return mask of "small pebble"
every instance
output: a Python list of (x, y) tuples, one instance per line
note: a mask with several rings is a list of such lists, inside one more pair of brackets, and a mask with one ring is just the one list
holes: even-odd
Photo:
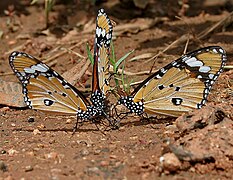
[(27, 151), (27, 155), (31, 156), (35, 156), (35, 153), (32, 151), (28, 152)]
[(173, 172), (175, 172), (180, 169), (181, 165), (181, 163), (179, 159), (177, 158), (175, 154), (171, 153), (168, 153), (164, 154), (164, 155), (160, 157), (160, 162), (164, 171)]
[[(15, 40), (10, 40), (12, 41), (8, 41), (8, 45), (12, 45), (16, 44), (17, 41)], [(13, 30), (14, 32), (14, 29)]]
[(25, 172), (28, 172), (33, 170), (33, 167), (29, 165), (30, 166), (26, 166), (25, 168)]
[(102, 166), (108, 166), (109, 164), (109, 162), (107, 161), (101, 161), (100, 164)]
[(85, 140), (81, 140), (76, 142), (79, 144), (81, 144), (87, 146), (88, 144)]
[(136, 135), (129, 137), (130, 140), (135, 140), (139, 137)]
[(7, 167), (5, 163), (2, 161), (0, 161), (0, 170), (4, 172), (6, 172), (7, 171)]
[(49, 179), (55, 180), (59, 180), (60, 179), (60, 175), (62, 171), (61, 169), (51, 169), (51, 178)]
[(39, 124), (41, 125), (37, 126), (38, 129), (42, 129), (46, 127), (45, 126), (44, 124)]
[(108, 148), (103, 148), (102, 147), (101, 152), (110, 152), (110, 149)]
[(12, 123), (11, 126), (14, 127), (17, 125), (14, 123)]
[(52, 174), (55, 173), (57, 174), (62, 172), (62, 170), (60, 169), (58, 169), (54, 168), (56, 169), (51, 169), (51, 172)]
[(45, 154), (45, 158), (50, 159), (54, 159), (58, 157), (58, 153), (54, 152), (50, 152), (52, 153)]
[(9, 157), (10, 156), (12, 156), (16, 154), (17, 152), (18, 154), (18, 151), (13, 149), (12, 149), (8, 150)]
[(1, 150), (1, 154), (6, 154), (6, 150)]
[(72, 123), (72, 119), (67, 119), (66, 122), (66, 124), (68, 124)]
[(0, 109), (1, 112), (4, 112), (10, 110), (10, 108), (8, 107), (4, 107)]
[(34, 129), (33, 131), (33, 135), (41, 134), (42, 133), (38, 130), (40, 129)]
[(101, 153), (101, 149), (95, 149), (94, 151), (94, 155), (99, 155)]
[(38, 146), (36, 147), (40, 148), (44, 148), (45, 146), (46, 145), (41, 143), (36, 145)]
[(33, 117), (29, 117), (28, 120), (29, 123), (35, 122), (35, 119)]
[(98, 173), (99, 172), (99, 168), (97, 167), (91, 167), (86, 170), (86, 171), (90, 173)]
[(82, 149), (80, 153), (82, 156), (86, 156), (89, 155), (90, 152), (86, 149)]
[(116, 159), (118, 157), (115, 155), (110, 155), (109, 157), (112, 159)]

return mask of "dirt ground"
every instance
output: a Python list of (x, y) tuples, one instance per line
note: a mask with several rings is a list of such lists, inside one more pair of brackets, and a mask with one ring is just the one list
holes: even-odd
[[(233, 70), (225, 69), (214, 86), (208, 99), (207, 105), (200, 110), (196, 110), (177, 118), (155, 118), (147, 120), (132, 115), (122, 120), (119, 130), (99, 130), (92, 122), (85, 122), (72, 137), (72, 130), (77, 117), (50, 114), (25, 108), (13, 107), (6, 104), (1, 104), (0, 115), (0, 180), (27, 179), (131, 179), (233, 179), (233, 94), (232, 90), (233, 80)], [(228, 57), (227, 66), (233, 65), (233, 34), (232, 17), (225, 21), (233, 9), (232, 1), (223, 0), (219, 1), (208, 0), (198, 2), (190, 0), (181, 6), (180, 1), (149, 1), (147, 8), (143, 10), (134, 6), (131, 1), (120, 2), (117, 0), (109, 1), (96, 5), (81, 1), (71, 1), (67, 4), (57, 2), (49, 16), (49, 30), (45, 30), (44, 6), (43, 1), (36, 5), (30, 5), (30, 1), (26, 0), (19, 1), (12, 0), (8, 1), (0, 1), (0, 53), (0, 71), (2, 80), (7, 81), (17, 82), (16, 78), (11, 72), (8, 62), (8, 55), (15, 50), (24, 51), (43, 60), (51, 59), (48, 63), (54, 69), (61, 74), (68, 72), (71, 68), (80, 63), (80, 70), (83, 65), (82, 56), (87, 58), (86, 43), (93, 47), (96, 11), (103, 6), (110, 17), (115, 23), (114, 32), (114, 42), (115, 52), (118, 59), (131, 50), (136, 50), (127, 58), (125, 71), (133, 73), (150, 70), (154, 62), (154, 70), (158, 69), (182, 55), (189, 33), (189, 40), (187, 51), (211, 45), (219, 45), (225, 49)], [(91, 66), (76, 84), (77, 89), (88, 91), (90, 87), (91, 77)], [(140, 81), (149, 75), (128, 76), (129, 80)], [(156, 60), (149, 60), (153, 56), (166, 49), (170, 49), (160, 54)], [(221, 21), (223, 21), (211, 31), (212, 27)], [(132, 57), (137, 57), (135, 61), (130, 61)], [(145, 58), (137, 58), (141, 54)], [(68, 80), (72, 77), (66, 74)], [(177, 40), (176, 44), (170, 45)]]

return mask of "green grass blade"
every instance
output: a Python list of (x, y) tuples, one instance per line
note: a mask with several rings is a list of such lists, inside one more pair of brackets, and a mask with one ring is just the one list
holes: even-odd
[(94, 64), (94, 59), (90, 50), (88, 43), (86, 43), (86, 47), (88, 58), (90, 61), (93, 66)]
[(111, 42), (111, 46), (112, 58), (109, 59), (113, 60), (111, 62), (114, 67), (116, 60), (116, 59), (114, 46), (112, 40)]
[(116, 71), (116, 73), (120, 65), (128, 56), (134, 52), (134, 50), (133, 50), (129, 52), (119, 59), (115, 64)]

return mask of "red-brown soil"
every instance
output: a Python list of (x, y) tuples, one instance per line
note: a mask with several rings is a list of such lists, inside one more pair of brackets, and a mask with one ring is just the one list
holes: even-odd
[[(119, 129), (104, 131), (102, 127), (97, 128), (92, 122), (85, 122), (72, 137), (72, 129), (76, 121), (76, 117), (55, 115), (22, 108), (9, 107), (3, 104), (0, 110), (0, 179), (113, 179), (233, 179), (233, 96), (232, 92), (233, 78), (233, 70), (226, 69), (220, 76), (212, 90), (206, 106), (200, 110), (195, 110), (178, 118), (154, 119), (145, 120), (133, 115), (123, 119)], [(118, 59), (131, 50), (135, 49), (126, 62), (126, 72), (133, 72), (150, 71), (154, 60), (140, 59), (132, 62), (128, 61), (133, 57), (147, 53), (157, 54), (183, 35), (190, 33), (190, 40), (188, 46), (188, 51), (211, 45), (220, 45), (226, 50), (228, 58), (227, 65), (233, 65), (233, 38), (232, 23), (225, 23), (203, 38), (199, 38), (198, 33), (210, 29), (214, 24), (229, 16), (233, 6), (230, 1), (215, 1), (207, 0), (198, 3), (190, 0), (188, 10), (182, 12), (177, 0), (172, 3), (165, 1), (151, 1), (147, 9), (143, 10), (133, 7), (133, 3), (125, 4), (116, 0), (106, 2), (96, 6), (90, 3), (84, 3), (72, 1), (67, 4), (57, 3), (50, 14), (49, 19), (50, 23), (49, 30), (45, 31), (44, 7), (42, 3), (32, 6), (29, 0), (19, 1), (0, 1), (0, 30), (3, 34), (0, 40), (0, 66), (1, 80), (17, 82), (16, 78), (13, 74), (5, 75), (11, 71), (8, 61), (8, 56), (14, 50), (24, 51), (42, 59), (47, 59), (77, 44), (73, 51), (87, 57), (86, 42), (93, 46), (96, 11), (102, 6), (116, 24), (115, 28), (132, 23), (136, 24), (138, 28), (115, 31), (114, 40), (115, 53)], [(67, 71), (79, 62), (80, 58), (73, 53), (69, 51), (52, 60), (52, 68), (61, 74)], [(182, 55), (186, 41), (182, 41), (176, 45), (172, 46), (155, 60), (154, 69), (158, 69)], [(91, 74), (90, 67), (76, 87), (81, 90), (90, 90)], [(127, 77), (136, 81), (144, 79), (147, 75)], [(156, 18), (160, 19), (150, 26), (148, 21)], [(181, 19), (174, 18), (181, 14)], [(10, 11), (7, 16), (4, 10)], [(149, 28), (141, 28), (146, 24)], [(13, 11), (10, 5), (14, 5)]]

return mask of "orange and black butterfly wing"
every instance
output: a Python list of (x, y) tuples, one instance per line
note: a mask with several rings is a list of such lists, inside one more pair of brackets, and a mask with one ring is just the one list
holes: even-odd
[(216, 46), (209, 47), (203, 48), (184, 55), (180, 58), (174, 61), (158, 71), (149, 77), (140, 84), (129, 97), (123, 97), (120, 102), (124, 104), (129, 108), (131, 112), (134, 112), (138, 114), (145, 112), (149, 114), (156, 114), (172, 116), (176, 117), (180, 115), (185, 112), (189, 111), (196, 108), (201, 108), (205, 104), (208, 95), (212, 86), (222, 71), (226, 61), (226, 54), (224, 50), (220, 47)]
[(112, 37), (112, 25), (110, 20), (104, 10), (105, 9), (100, 9), (98, 12), (96, 23), (96, 34), (95, 38), (94, 57), (93, 75), (92, 82), (92, 93), (91, 100), (95, 106), (103, 107), (104, 105), (104, 99), (107, 92), (110, 89), (109, 84), (109, 80), (110, 76), (109, 69), (110, 64), (109, 63), (109, 53), (110, 45)]
[(89, 103), (82, 93), (75, 88), (66, 81), (56, 72), (46, 65), (35, 58), (25, 53), (21, 52), (13, 52), (9, 57), (9, 62), (12, 69), (20, 81), (23, 87), (23, 91), (25, 103), (31, 108), (40, 110), (44, 111), (57, 112), (71, 114), (77, 114), (81, 118), (88, 118), (95, 114), (95, 112), (90, 112), (91, 107)]

